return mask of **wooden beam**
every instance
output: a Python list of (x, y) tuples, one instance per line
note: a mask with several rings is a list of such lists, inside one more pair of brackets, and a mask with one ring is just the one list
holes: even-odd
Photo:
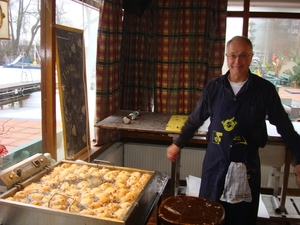
[(56, 52), (55, 43), (55, 12), (56, 0), (45, 0), (41, 2), (41, 66), (41, 79), (42, 123), (42, 149), (43, 153), (49, 152), (53, 159), (57, 160), (57, 154), (56, 121), (56, 90), (55, 67), (55, 50)]

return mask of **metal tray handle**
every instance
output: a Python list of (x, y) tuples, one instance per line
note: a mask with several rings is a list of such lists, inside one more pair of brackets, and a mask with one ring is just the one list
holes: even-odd
[(115, 166), (112, 162), (104, 160), (94, 159), (94, 162), (98, 165), (103, 164), (107, 164), (113, 166), (113, 169), (116, 169), (114, 168)]

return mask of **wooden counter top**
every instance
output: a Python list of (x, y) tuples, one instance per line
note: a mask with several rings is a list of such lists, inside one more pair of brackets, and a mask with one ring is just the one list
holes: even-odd
[[(124, 117), (128, 115), (132, 111), (126, 111), (121, 110), (116, 113), (97, 123), (95, 127), (106, 129), (114, 129), (122, 131), (135, 131), (139, 132), (152, 133), (165, 134), (171, 136), (175, 136), (180, 133), (175, 131), (166, 130), (166, 127), (170, 119), (171, 115), (162, 113), (141, 112), (140, 116), (136, 120), (132, 120), (130, 124), (125, 124), (122, 122)], [(268, 142), (282, 142), (281, 136), (279, 135), (275, 126), (270, 124), (268, 120), (266, 120), (267, 129), (268, 133)], [(198, 132), (195, 133), (195, 139), (199, 138), (204, 139), (209, 125), (209, 121), (206, 121), (203, 126), (199, 128)], [(300, 133), (300, 122), (292, 122), (297, 132)]]
[[(124, 124), (123, 122), (123, 118), (128, 115), (132, 111), (119, 111), (113, 115), (108, 117), (101, 121), (96, 124), (95, 127), (99, 127), (105, 129), (127, 130), (130, 131), (147, 132), (158, 133), (162, 133), (167, 134), (171, 132), (165, 130), (167, 124), (170, 118), (170, 114), (159, 113), (141, 112), (140, 116), (135, 120), (132, 120), (130, 124)], [(174, 132), (177, 133), (179, 132)]]

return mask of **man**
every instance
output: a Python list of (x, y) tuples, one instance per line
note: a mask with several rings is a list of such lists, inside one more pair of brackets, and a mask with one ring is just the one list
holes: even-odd
[(267, 141), (266, 118), (277, 127), (278, 132), (282, 137), (288, 148), (292, 151), (296, 165), (295, 170), (298, 184), (300, 184), (300, 139), (282, 105), (276, 89), (272, 83), (250, 72), (249, 68), (253, 55), (253, 49), (251, 41), (247, 38), (242, 36), (235, 36), (227, 43), (226, 54), (229, 71), (224, 75), (211, 80), (205, 87), (196, 107), (189, 117), (179, 136), (167, 150), (167, 157), (172, 161), (176, 161), (179, 152), (209, 116), (210, 124), (207, 135), (208, 144), (203, 164), (203, 169), (199, 196), (220, 202), (225, 210), (225, 225), (256, 225), (259, 201), (260, 183), (260, 163), (258, 151), (259, 147), (264, 147)]

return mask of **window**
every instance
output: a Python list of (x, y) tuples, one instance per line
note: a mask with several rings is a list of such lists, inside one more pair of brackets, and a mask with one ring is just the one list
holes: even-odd
[[(11, 24), (13, 28), (10, 40), (0, 40), (0, 73), (2, 77), (0, 83), (1, 90), (0, 93), (1, 110), (0, 117), (0, 147), (7, 149), (9, 154), (5, 156), (0, 156), (0, 170), (13, 165), (18, 162), (34, 154), (42, 151), (41, 93), (41, 84), (40, 53), (41, 37), (39, 28), (40, 20), (45, 20), (45, 18), (40, 18), (40, 0), (26, 1), (10, 0)], [(89, 104), (90, 135), (93, 139), (94, 112), (95, 78), (96, 44), (98, 20), (99, 12), (97, 8), (100, 1), (89, 1), (89, 4), (67, 0), (57, 0), (57, 6), (56, 19), (58, 24), (84, 30), (85, 40), (87, 85)], [(58, 90), (56, 90), (56, 104), (58, 159), (64, 158), (60, 107)], [(20, 26), (15, 22), (18, 18), (23, 18)], [(19, 4), (23, 4), (24, 11), (18, 11)], [(30, 32), (36, 28), (34, 37)], [(45, 127), (48, 121), (43, 121)], [(18, 86), (14, 85), (18, 82)]]
[[(298, 110), (293, 110), (294, 106), (300, 107), (300, 97), (295, 93), (299, 93), (297, 88), (300, 84), (300, 46), (299, 25), (300, 21), (298, 15), (294, 13), (299, 11), (300, 6), (300, 2), (296, 0), (282, 1), (277, 0), (273, 1), (250, 0), (249, 17), (243, 17), (243, 14), (239, 14), (240, 9), (244, 5), (242, 1), (234, 0), (229, 0), (229, 9), (232, 9), (227, 20), (227, 32), (226, 36), (227, 42), (232, 36), (244, 34), (248, 36), (251, 40), (253, 44), (254, 54), (253, 61), (250, 67), (251, 71), (273, 83), (277, 89), (283, 104), (292, 120), (296, 119), (300, 116)], [(228, 69), (225, 61), (223, 68), (223, 74)], [(244, 20), (248, 21), (246, 30)]]
[[(27, 1), (9, 0), (9, 7), (9, 20), (11, 25), (10, 36), (10, 40), (0, 40), (0, 72), (1, 76), (0, 85), (0, 147), (7, 149), (9, 154), (4, 157), (0, 157), (0, 170), (12, 165), (36, 153), (41, 152), (41, 81), (40, 58), (39, 52), (40, 44), (40, 34), (38, 26), (40, 20), (39, 9), (40, 5), (38, 0)], [(18, 7), (21, 3), (23, 7)]]

